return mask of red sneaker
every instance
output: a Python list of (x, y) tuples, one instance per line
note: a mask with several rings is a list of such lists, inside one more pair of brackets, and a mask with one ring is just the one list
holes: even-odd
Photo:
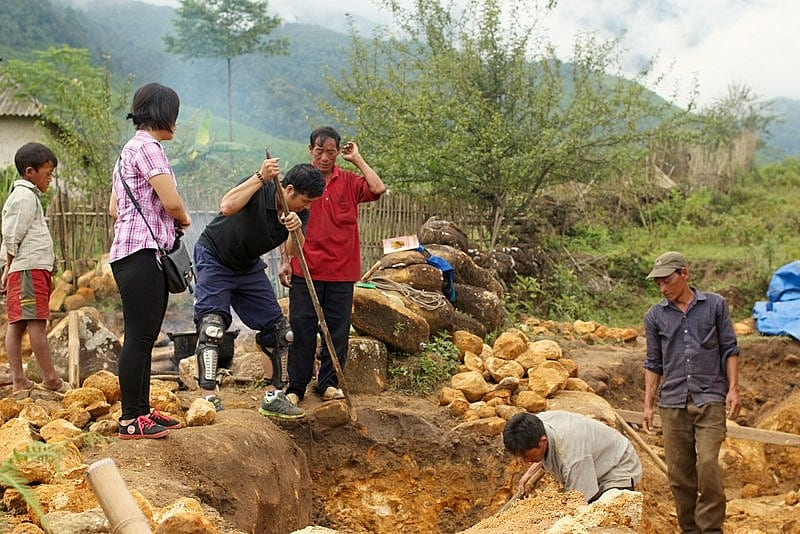
[(168, 429), (177, 429), (182, 428), (182, 423), (178, 420), (172, 418), (167, 415), (162, 413), (155, 409), (153, 409), (147, 417), (154, 423)]

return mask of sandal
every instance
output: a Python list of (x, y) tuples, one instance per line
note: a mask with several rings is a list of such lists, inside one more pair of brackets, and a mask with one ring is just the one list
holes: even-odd
[(26, 388), (12, 389), (10, 398), (17, 400), (29, 397), (33, 389), (38, 385), (34, 382), (31, 382), (31, 386)]
[(71, 385), (66, 381), (62, 379), (60, 384), (58, 388), (52, 389), (44, 385), (44, 383), (40, 384), (35, 384), (34, 388), (44, 391), (47, 391), (56, 393), (63, 394), (72, 389)]

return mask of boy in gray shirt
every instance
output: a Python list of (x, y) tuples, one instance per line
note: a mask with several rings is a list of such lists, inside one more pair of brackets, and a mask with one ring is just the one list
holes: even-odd
[(32, 348), (43, 374), (43, 388), (64, 393), (70, 386), (57, 375), (53, 365), (47, 338), (46, 325), (49, 315), (49, 303), (55, 259), (52, 240), (45, 219), (39, 196), (49, 188), (53, 172), (58, 163), (55, 154), (47, 147), (39, 143), (27, 143), (15, 153), (15, 164), (20, 178), (14, 182), (13, 189), (2, 208), (2, 250), (5, 254), (5, 263), (0, 280), (0, 288), (7, 293), (6, 305), (9, 324), (5, 340), (13, 386), (13, 394), (21, 394), (29, 391), (36, 385), (24, 375), (21, 353), (21, 340), (27, 329)]

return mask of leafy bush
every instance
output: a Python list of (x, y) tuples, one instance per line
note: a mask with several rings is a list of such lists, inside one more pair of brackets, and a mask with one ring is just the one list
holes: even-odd
[(458, 370), (459, 358), (459, 351), (452, 342), (449, 333), (444, 332), (436, 335), (419, 355), (409, 355), (405, 353), (393, 353), (389, 356), (395, 361), (389, 367), (388, 372), (390, 389), (401, 393), (426, 395), (437, 391)]
[(542, 297), (543, 291), (539, 281), (535, 276), (518, 276), (506, 296), (505, 305), (506, 310), (511, 320), (514, 321), (518, 320), (524, 315), (536, 315), (537, 309), (537, 305)]

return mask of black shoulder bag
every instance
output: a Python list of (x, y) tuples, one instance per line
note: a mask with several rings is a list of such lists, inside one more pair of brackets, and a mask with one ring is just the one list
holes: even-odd
[[(165, 275), (167, 287), (170, 293), (181, 293), (188, 289), (192, 293), (193, 274), (192, 261), (185, 244), (181, 238), (183, 234), (180, 230), (176, 230), (177, 236), (172, 250), (168, 251), (159, 246), (159, 258), (161, 267)], [(120, 170), (120, 178), (127, 194), (144, 221), (158, 247), (158, 241), (152, 229), (146, 219), (139, 204), (135, 199)]]

